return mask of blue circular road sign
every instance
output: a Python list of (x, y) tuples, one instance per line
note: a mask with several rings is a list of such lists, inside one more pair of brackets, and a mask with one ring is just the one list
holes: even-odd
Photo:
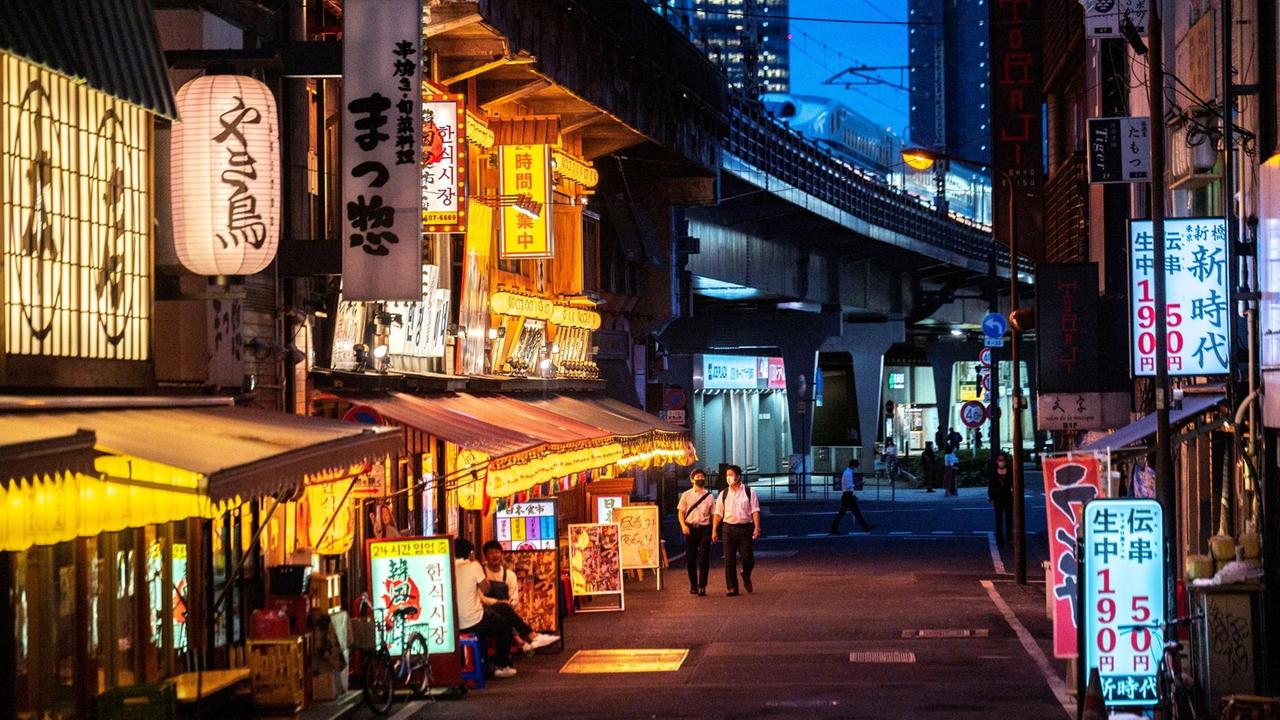
[(1006, 318), (1000, 313), (993, 312), (987, 314), (982, 321), (982, 327), (985, 336), (989, 338), (1002, 338), (1007, 331), (1008, 325)]

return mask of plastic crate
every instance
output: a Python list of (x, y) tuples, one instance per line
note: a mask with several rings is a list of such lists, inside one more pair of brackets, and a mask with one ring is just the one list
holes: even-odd
[(96, 698), (96, 717), (100, 720), (173, 720), (176, 716), (176, 691), (172, 683), (162, 682), (117, 688), (104, 692)]
[(252, 682), (254, 703), (259, 706), (280, 707), (294, 707), (304, 705), (306, 700), (307, 666), (304, 640), (301, 636), (283, 640), (251, 640), (246, 643)]

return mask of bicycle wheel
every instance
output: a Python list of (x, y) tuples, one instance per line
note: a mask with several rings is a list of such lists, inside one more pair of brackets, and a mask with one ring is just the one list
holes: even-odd
[(420, 698), (426, 696), (430, 689), (430, 669), (428, 647), (427, 641), (422, 634), (415, 632), (408, 636), (406, 643), (405, 658), (408, 664), (405, 682), (415, 698)]
[(394, 698), (395, 671), (392, 660), (388, 652), (384, 649), (367, 654), (363, 662), (362, 671), (363, 680), (362, 697), (366, 705), (378, 716), (388, 713)]

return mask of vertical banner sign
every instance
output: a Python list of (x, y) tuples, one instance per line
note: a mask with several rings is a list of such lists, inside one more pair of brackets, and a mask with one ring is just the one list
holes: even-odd
[(1083, 506), (1101, 496), (1102, 457), (1091, 454), (1071, 454), (1066, 456), (1045, 457), (1042, 462), (1045, 485), (1047, 522), (1053, 605), (1054, 655), (1058, 658), (1072, 658), (1077, 656), (1077, 637), (1076, 612), (1079, 559), (1076, 539)]
[(521, 503), (516, 503), (495, 512), (494, 520), (495, 528), (494, 537), (507, 551), (520, 550), (557, 550), (556, 520), (557, 516), (555, 499), (548, 499)]
[(422, 14), (421, 0), (348, 0), (344, 5), (342, 147), (343, 178), (344, 296), (351, 301), (421, 300), (422, 235), (421, 230), (422, 196), (421, 144), (422, 120), (421, 40)]
[(423, 105), (423, 231), (428, 232), (462, 232), (465, 228), (466, 182), (464, 100), (461, 94), (440, 94), (426, 93)]
[(1091, 263), (1074, 264), (1040, 264), (1037, 268), (1038, 389), (1042, 393), (1079, 392), (1096, 391), (1098, 378), (1097, 318), (1098, 314), (1098, 265)]
[(1105, 118), (1088, 118), (1087, 123), (1088, 147), (1089, 160), (1088, 164), (1089, 182), (1093, 184), (1147, 182), (1151, 176), (1149, 117), (1109, 117)]
[(1264, 424), (1269, 427), (1280, 427), (1280, 332), (1270, 332), (1280, 327), (1280, 154), (1261, 164), (1259, 178), (1258, 272), (1261, 295), (1259, 306), (1259, 325), (1263, 330), (1260, 345), (1260, 351), (1264, 390)]
[(1084, 544), (1086, 567), (1084, 602), (1086, 656), (1086, 672), (1098, 668), (1105, 704), (1117, 706), (1151, 706), (1157, 703), (1157, 671), (1163, 646), (1164, 594), (1164, 554), (1162, 508), (1154, 499), (1114, 499), (1094, 502), (1086, 506)]
[(993, 209), (994, 231), (998, 240), (1008, 246), (1015, 228), (1007, 227), (1009, 202), (1013, 203), (1019, 253), (1035, 260), (1043, 260), (1042, 203), (1042, 169), (1041, 10), (1041, 0), (989, 0), (990, 53), (991, 130), (993, 154)]
[[(393, 655), (402, 652), (401, 640), (418, 631), (427, 639), (429, 653), (456, 653), (456, 625), (453, 565), (450, 539), (446, 535), (421, 538), (370, 541), (368, 551), (370, 579), (375, 621), (382, 624), (382, 632)], [(409, 612), (396, 614), (407, 607)]]
[[(1167, 328), (1168, 372), (1171, 376), (1219, 375), (1227, 373), (1231, 349), (1230, 336), (1231, 314), (1228, 299), (1227, 245), (1225, 223), (1222, 218), (1171, 218), (1165, 220), (1165, 277)], [(1131, 343), (1132, 370), (1135, 376), (1153, 376), (1155, 372), (1155, 354), (1154, 241), (1151, 220), (1131, 220), (1130, 225)]]
[(568, 526), (570, 573), (572, 592), (574, 596), (621, 594), (623, 591), (619, 525), (600, 523), (596, 524), (572, 524)]
[(549, 258), (554, 256), (552, 210), (551, 149), (549, 145), (507, 145), (499, 148), (500, 174), (499, 193), (510, 203), (501, 207), (501, 258), (506, 259), (526, 259)]
[(621, 537), (621, 560), (623, 569), (637, 569), (658, 568), (660, 564), (659, 535), (659, 514), (657, 505), (632, 505), (613, 509), (613, 521), (619, 525)]

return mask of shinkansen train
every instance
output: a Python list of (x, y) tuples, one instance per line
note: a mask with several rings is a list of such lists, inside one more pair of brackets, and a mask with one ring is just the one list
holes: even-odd
[[(884, 182), (930, 202), (935, 198), (935, 183), (932, 171), (913, 171), (901, 161), (902, 140), (857, 111), (834, 99), (798, 94), (768, 93), (760, 96), (767, 111), (788, 126), (858, 168), (879, 178)], [(976, 170), (957, 164), (952, 164), (946, 175), (946, 192), (951, 211), (978, 222), (990, 224), (991, 184), (989, 178)]]

